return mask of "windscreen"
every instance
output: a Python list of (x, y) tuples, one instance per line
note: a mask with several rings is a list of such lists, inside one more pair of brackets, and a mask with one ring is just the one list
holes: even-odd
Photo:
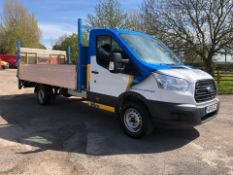
[(122, 39), (123, 39), (134, 53), (141, 59), (147, 63), (152, 64), (178, 64), (182, 64), (182, 61), (165, 45), (159, 40), (154, 38), (132, 34), (121, 34)]

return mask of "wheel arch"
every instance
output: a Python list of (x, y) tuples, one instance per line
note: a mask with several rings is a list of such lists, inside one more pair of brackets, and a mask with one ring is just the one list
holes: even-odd
[(151, 118), (151, 112), (150, 107), (148, 103), (148, 101), (145, 97), (140, 94), (136, 92), (126, 92), (122, 94), (121, 94), (118, 99), (116, 107), (116, 113), (119, 115), (125, 103), (129, 102), (133, 102), (144, 106), (149, 113), (149, 114)]
[(34, 92), (35, 94), (39, 92), (38, 91), (40, 84), (36, 84), (34, 90)]
[(40, 86), (45, 86), (43, 84), (37, 83), (35, 85), (34, 92), (35, 94), (38, 93), (38, 90)]

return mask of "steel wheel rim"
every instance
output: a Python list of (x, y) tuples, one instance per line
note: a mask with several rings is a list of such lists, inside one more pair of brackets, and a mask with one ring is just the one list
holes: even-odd
[(124, 123), (127, 129), (131, 132), (136, 133), (142, 129), (142, 118), (141, 114), (137, 110), (133, 108), (130, 108), (126, 110), (124, 116)]

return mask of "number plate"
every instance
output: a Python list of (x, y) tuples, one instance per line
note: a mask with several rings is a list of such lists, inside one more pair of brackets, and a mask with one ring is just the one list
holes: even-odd
[(211, 105), (207, 107), (206, 108), (206, 114), (208, 114), (217, 110), (217, 104), (212, 104), (214, 105)]

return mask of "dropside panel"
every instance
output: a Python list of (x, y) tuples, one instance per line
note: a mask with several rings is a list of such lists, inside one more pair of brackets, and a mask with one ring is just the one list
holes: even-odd
[(39, 64), (20, 64), (19, 71), (19, 79), (25, 81), (38, 83), (65, 88), (74, 89), (78, 88), (77, 87), (77, 78), (76, 65), (63, 65)]

